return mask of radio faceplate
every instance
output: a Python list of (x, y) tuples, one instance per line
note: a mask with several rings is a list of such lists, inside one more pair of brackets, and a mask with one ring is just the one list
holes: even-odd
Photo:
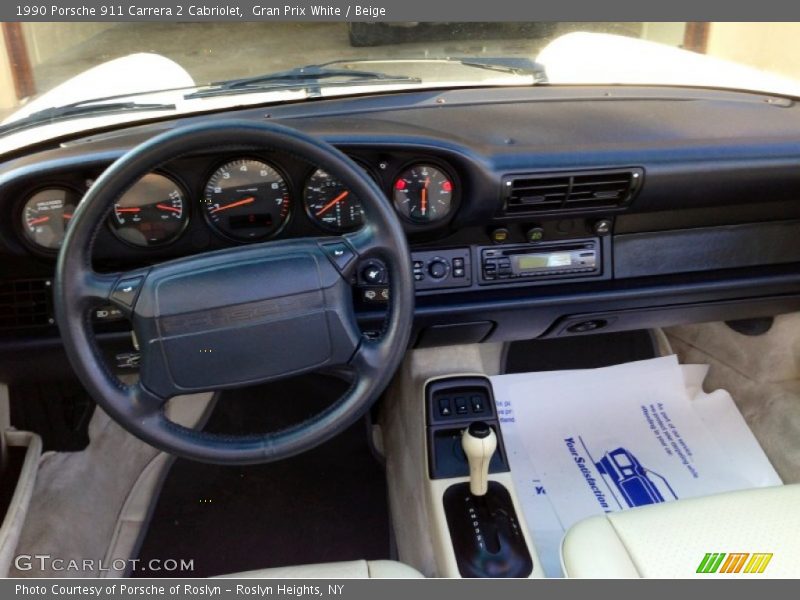
[(484, 284), (506, 283), (510, 281), (584, 277), (596, 276), (602, 273), (602, 259), (599, 241), (594, 239), (542, 243), (534, 246), (528, 244), (503, 247), (494, 246), (479, 248), (480, 260), (479, 283)]

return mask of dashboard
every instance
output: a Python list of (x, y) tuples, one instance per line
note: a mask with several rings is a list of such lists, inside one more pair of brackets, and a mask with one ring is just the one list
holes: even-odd
[[(323, 138), (347, 154), (376, 182), (401, 219), (413, 253), (409, 258), (417, 287), (414, 344), (420, 346), (575, 335), (707, 320), (749, 318), (800, 309), (800, 106), (792, 99), (726, 91), (679, 88), (591, 87), (578, 86), (414, 92), (313, 101), (168, 119), (65, 139), (5, 158), (0, 170), (0, 362), (19, 367), (18, 348), (59, 347), (49, 296), (57, 251), (76, 205), (105, 168), (129, 149), (170, 128), (210, 119), (273, 120)], [(233, 246), (298, 237), (324, 237), (356, 230), (364, 221), (359, 200), (328, 173), (291, 155), (244, 147), (224, 147), (172, 159), (133, 185), (115, 204), (96, 239), (94, 260), (99, 270), (123, 270)], [(385, 265), (373, 260), (358, 266), (353, 293), (364, 331), (378, 331), (390, 286)], [(100, 335), (124, 332), (126, 327), (100, 306), (96, 315)]]

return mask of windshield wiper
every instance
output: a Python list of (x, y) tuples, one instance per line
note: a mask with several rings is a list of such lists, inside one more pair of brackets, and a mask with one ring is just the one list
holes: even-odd
[(535, 84), (547, 81), (544, 69), (540, 64), (523, 57), (474, 57), (458, 58), (442, 57), (444, 58), (342, 59), (299, 67), (287, 70), (244, 78), (240, 78), (211, 83), (207, 87), (186, 95), (185, 99), (199, 98), (218, 95), (242, 94), (263, 91), (271, 91), (304, 89), (310, 96), (320, 95), (322, 84), (341, 87), (363, 85), (368, 82), (387, 85), (409, 83), (422, 84), (422, 78), (408, 75), (391, 75), (383, 72), (343, 68), (337, 65), (376, 64), (434, 64), (449, 63), (463, 66), (496, 71), (522, 76), (530, 76)]
[(167, 111), (176, 109), (175, 104), (125, 102), (101, 103), (76, 102), (76, 103), (53, 107), (34, 112), (27, 116), (15, 121), (0, 126), (0, 136), (13, 132), (48, 123), (62, 121), (87, 116), (110, 115), (143, 111)]
[(479, 57), (471, 58), (451, 59), (447, 60), (457, 62), (462, 65), (472, 67), (508, 73), (524, 76), (531, 76), (535, 83), (542, 83), (547, 82), (546, 72), (543, 65), (527, 58), (519, 57)]
[(358, 62), (360, 61), (334, 61), (328, 63), (299, 67), (284, 71), (212, 83), (208, 87), (186, 95), (185, 99), (261, 91), (304, 89), (312, 96), (320, 93), (320, 86), (329, 80), (331, 86), (350, 86), (361, 85), (368, 82), (388, 85), (406, 83), (421, 83), (421, 78), (402, 75), (396, 76), (384, 73), (341, 68), (330, 68), (332, 64)]

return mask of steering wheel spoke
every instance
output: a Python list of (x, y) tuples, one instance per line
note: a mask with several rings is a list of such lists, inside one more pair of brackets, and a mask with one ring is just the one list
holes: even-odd
[(93, 304), (107, 303), (111, 301), (111, 297), (115, 287), (120, 278), (120, 273), (99, 273), (93, 270), (87, 270), (79, 281), (74, 291), (75, 295), (83, 301)]
[(152, 419), (161, 416), (168, 400), (157, 395), (146, 388), (141, 381), (138, 381), (129, 387), (129, 399), (128, 408), (131, 417), (142, 419)]
[(357, 259), (361, 260), (371, 258), (386, 258), (390, 251), (385, 242), (381, 240), (374, 227), (367, 225), (354, 232), (346, 234), (340, 237), (356, 252)]

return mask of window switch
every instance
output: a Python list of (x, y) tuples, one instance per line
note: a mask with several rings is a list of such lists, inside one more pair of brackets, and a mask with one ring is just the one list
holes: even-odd
[(459, 396), (454, 399), (456, 413), (459, 415), (463, 415), (468, 413), (467, 399), (463, 396)]
[(448, 417), (452, 415), (452, 409), (450, 399), (448, 396), (443, 398), (439, 398), (438, 403), (439, 415), (443, 417)]
[(471, 407), (473, 413), (480, 413), (484, 412), (485, 403), (483, 398), (479, 395), (473, 395), (470, 399)]

